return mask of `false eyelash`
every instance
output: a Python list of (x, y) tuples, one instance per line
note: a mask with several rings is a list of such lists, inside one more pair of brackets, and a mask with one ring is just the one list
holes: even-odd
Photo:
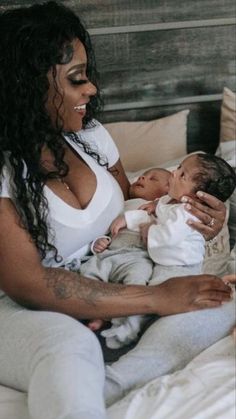
[(88, 82), (89, 81), (85, 79), (83, 80), (84, 79), (78, 80), (69, 79), (69, 82), (73, 85), (80, 85), (84, 84)]

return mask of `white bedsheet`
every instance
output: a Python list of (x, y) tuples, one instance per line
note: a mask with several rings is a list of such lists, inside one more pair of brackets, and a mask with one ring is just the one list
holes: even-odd
[[(235, 347), (231, 336), (221, 340), (203, 352), (197, 357), (184, 369), (173, 374), (164, 376), (154, 380), (146, 385), (141, 389), (135, 391), (127, 396), (121, 401), (115, 404), (108, 409), (108, 419), (214, 419), (235, 419), (236, 415), (235, 402)], [(29, 419), (27, 408), (27, 398), (26, 394), (1, 386), (0, 387), (0, 419)]]
[(235, 396), (235, 390), (236, 386), (235, 377), (235, 346), (232, 337), (228, 336), (215, 344), (203, 352), (192, 361), (182, 370), (153, 380), (142, 388), (133, 392), (125, 397), (122, 401), (118, 402), (108, 409), (109, 415), (109, 419), (217, 419), (236, 419)]

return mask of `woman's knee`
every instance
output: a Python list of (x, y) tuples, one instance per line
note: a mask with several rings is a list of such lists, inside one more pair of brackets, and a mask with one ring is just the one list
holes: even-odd
[(40, 324), (38, 324), (37, 337), (37, 341), (35, 341), (35, 356), (37, 359), (41, 359), (46, 356), (55, 355), (67, 355), (79, 353), (89, 354), (93, 352), (93, 357), (98, 356), (102, 356), (99, 341), (92, 331), (80, 322), (67, 315), (56, 313), (48, 313), (44, 312), (43, 320), (41, 316)]
[(21, 309), (10, 312), (6, 314), (4, 320), (1, 324), (1, 329), (0, 333), (1, 341), (0, 355), (4, 362), (0, 364), (0, 378), (2, 383), (9, 386), (13, 386), (25, 391), (28, 387), (30, 378), (36, 369), (47, 359), (57, 358), (57, 360), (68, 358), (75, 355), (76, 359), (93, 360), (96, 365), (103, 365), (103, 360), (100, 345), (95, 335), (80, 322), (66, 315), (57, 313), (33, 311)]
[[(57, 418), (59, 416), (62, 418), (91, 417), (88, 415), (78, 413), (83, 410), (90, 409), (91, 401), (87, 394), (95, 394), (98, 406), (94, 408), (103, 411), (103, 404), (104, 366), (102, 354), (99, 342), (93, 332), (81, 323), (67, 316), (59, 315), (54, 316), (49, 315), (49, 327), (42, 332), (42, 346), (38, 345), (38, 350), (33, 360), (31, 378), (29, 384), (29, 405), (32, 412), (32, 417), (41, 419), (42, 416), (37, 416), (41, 406), (45, 409), (43, 417)], [(53, 395), (52, 399), (48, 400), (48, 389), (53, 389)]]

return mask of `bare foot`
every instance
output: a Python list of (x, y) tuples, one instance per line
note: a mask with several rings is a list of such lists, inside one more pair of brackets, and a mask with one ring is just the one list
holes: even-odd
[(89, 321), (88, 325), (87, 325), (90, 330), (95, 331), (96, 331), (102, 328), (102, 327), (105, 323), (105, 321), (101, 319), (96, 319)]

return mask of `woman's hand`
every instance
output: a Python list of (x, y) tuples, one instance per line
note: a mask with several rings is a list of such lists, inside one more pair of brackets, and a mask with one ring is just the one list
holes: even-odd
[(236, 273), (234, 274), (225, 275), (223, 278), (223, 281), (227, 284), (231, 283), (236, 285)]
[(156, 304), (155, 312), (159, 315), (163, 316), (204, 309), (221, 306), (225, 302), (232, 300), (232, 291), (230, 287), (222, 281), (222, 279), (212, 275), (203, 274), (203, 275), (188, 276), (172, 278), (157, 286), (147, 287), (153, 289), (153, 295), (154, 305)]
[(189, 220), (188, 224), (203, 235), (206, 240), (210, 240), (216, 236), (221, 230), (223, 226), (226, 214), (226, 208), (223, 202), (216, 198), (204, 192), (200, 191), (196, 193), (198, 200), (194, 200), (194, 199), (187, 196), (182, 197), (181, 202), (186, 203), (185, 207), (187, 211), (199, 218), (200, 222)]

